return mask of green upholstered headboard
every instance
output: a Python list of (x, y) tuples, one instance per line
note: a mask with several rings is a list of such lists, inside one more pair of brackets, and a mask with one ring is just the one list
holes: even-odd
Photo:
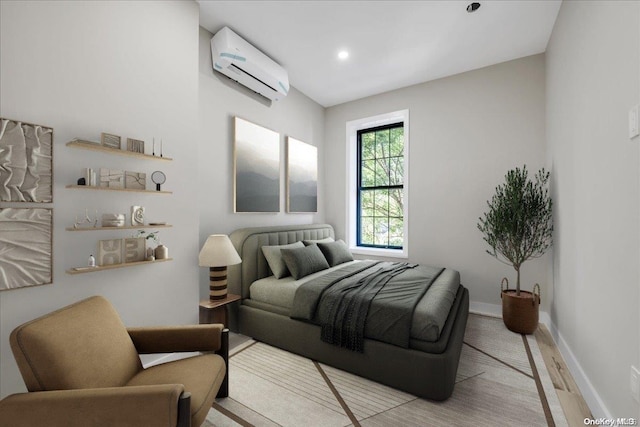
[(307, 239), (314, 240), (330, 237), (335, 238), (333, 227), (327, 224), (311, 224), (307, 225), (300, 225), (278, 226), (246, 228), (237, 230), (230, 234), (230, 238), (243, 263), (228, 267), (228, 288), (230, 293), (240, 295), (244, 298), (249, 298), (249, 287), (256, 280), (269, 276), (271, 273), (266, 260), (261, 250), (262, 246), (287, 244)]

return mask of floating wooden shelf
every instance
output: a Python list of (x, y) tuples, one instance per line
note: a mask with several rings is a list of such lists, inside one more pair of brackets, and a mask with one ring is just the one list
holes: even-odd
[(151, 160), (172, 161), (172, 158), (156, 156), (124, 150), (111, 148), (103, 146), (99, 143), (89, 141), (79, 140), (73, 140), (66, 143), (67, 146), (84, 149), (95, 151), (105, 152), (111, 154), (121, 155), (126, 156), (140, 158)]
[(152, 264), (163, 262), (172, 261), (174, 258), (167, 258), (169, 259), (164, 259), (152, 261), (143, 261), (126, 263), (109, 265), (93, 267), (78, 267), (78, 269), (73, 268), (66, 270), (66, 274), (77, 274), (90, 273), (100, 271), (130, 267)]
[(102, 191), (112, 191), (129, 192), (133, 192), (155, 194), (171, 194), (173, 193), (170, 191), (141, 190), (122, 188), (98, 187), (99, 186), (74, 185), (67, 185), (66, 188), (73, 189), (97, 190)]
[(161, 228), (169, 228), (174, 226), (168, 224), (163, 225), (153, 225), (131, 226), (107, 227), (88, 227), (80, 228), (67, 227), (65, 231), (89, 231), (112, 230), (134, 230), (138, 229)]

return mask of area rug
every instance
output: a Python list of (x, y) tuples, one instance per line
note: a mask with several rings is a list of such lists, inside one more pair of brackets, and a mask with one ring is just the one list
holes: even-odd
[(228, 398), (217, 400), (209, 412), (205, 426), (328, 426), (566, 426), (567, 423), (535, 338), (512, 333), (505, 328), (501, 319), (470, 314), (454, 391), (452, 397), (441, 403), (417, 397), (268, 345), (250, 340), (235, 348), (230, 359), (230, 392)]

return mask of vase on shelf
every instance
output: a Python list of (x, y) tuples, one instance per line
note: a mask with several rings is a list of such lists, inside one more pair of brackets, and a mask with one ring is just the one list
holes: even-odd
[(168, 257), (168, 248), (162, 244), (159, 244), (155, 249), (155, 259), (159, 260), (162, 259), (167, 259)]

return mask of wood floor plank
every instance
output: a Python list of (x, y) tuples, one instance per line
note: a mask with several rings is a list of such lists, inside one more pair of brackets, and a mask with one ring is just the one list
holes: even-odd
[(581, 395), (580, 395), (562, 390), (557, 390), (558, 397), (564, 412), (565, 416), (570, 427), (584, 426), (584, 418), (594, 419), (589, 409)]
[(548, 372), (551, 378), (567, 420), (570, 426), (584, 425), (584, 418), (594, 418), (567, 366), (548, 330), (545, 325), (540, 324), (534, 335), (539, 347)]

